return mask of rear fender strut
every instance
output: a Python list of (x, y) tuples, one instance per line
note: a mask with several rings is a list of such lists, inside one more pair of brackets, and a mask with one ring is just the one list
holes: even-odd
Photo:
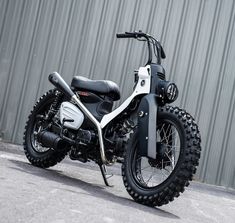
[(139, 142), (138, 147), (139, 145), (139, 151), (141, 156), (145, 156), (151, 158), (156, 159), (157, 151), (156, 133), (157, 119), (157, 112), (158, 108), (156, 96), (155, 94), (148, 94), (141, 99), (138, 110), (138, 132)]

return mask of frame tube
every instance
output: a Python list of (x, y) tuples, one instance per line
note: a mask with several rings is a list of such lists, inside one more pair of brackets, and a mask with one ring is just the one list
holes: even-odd
[(112, 165), (113, 163), (108, 161), (105, 154), (103, 139), (101, 126), (99, 122), (96, 119), (90, 112), (82, 103), (75, 94), (74, 96), (73, 94), (72, 99), (78, 106), (81, 110), (91, 121), (97, 128), (98, 132), (99, 143), (100, 147), (101, 161), (102, 159), (103, 164), (108, 165)]

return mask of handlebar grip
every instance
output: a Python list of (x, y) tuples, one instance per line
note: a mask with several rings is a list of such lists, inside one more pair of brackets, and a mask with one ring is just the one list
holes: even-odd
[(130, 33), (117, 33), (116, 36), (118, 38), (136, 38), (136, 34)]

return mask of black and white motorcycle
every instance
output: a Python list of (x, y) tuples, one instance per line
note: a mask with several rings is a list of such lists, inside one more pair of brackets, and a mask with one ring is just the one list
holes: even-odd
[[(119, 88), (114, 82), (105, 80), (92, 80), (79, 76), (73, 77), (70, 87), (56, 71), (49, 75), (49, 80), (56, 88), (47, 92), (38, 100), (30, 114), (25, 128), (24, 139), (24, 150), (28, 159), (33, 165), (44, 168), (52, 167), (59, 162), (68, 154), (71, 159), (86, 162), (92, 160), (99, 165), (105, 184), (108, 185), (108, 177), (105, 166), (112, 165), (117, 161), (122, 163), (122, 173), (123, 181), (127, 191), (134, 200), (140, 203), (151, 206), (160, 206), (168, 203), (180, 194), (189, 183), (193, 176), (199, 163), (201, 147), (201, 140), (199, 130), (192, 116), (180, 108), (167, 105), (177, 100), (178, 92), (176, 84), (165, 80), (165, 70), (161, 65), (161, 59), (165, 59), (165, 54), (161, 45), (154, 37), (140, 31), (138, 32), (128, 32), (121, 34), (117, 34), (117, 38), (132, 38), (146, 42), (148, 49), (148, 60), (146, 65), (138, 69), (135, 73), (135, 79), (134, 90), (131, 96), (124, 101), (119, 107), (112, 111), (113, 103), (121, 98)], [(152, 50), (156, 58), (156, 64), (152, 60)]]

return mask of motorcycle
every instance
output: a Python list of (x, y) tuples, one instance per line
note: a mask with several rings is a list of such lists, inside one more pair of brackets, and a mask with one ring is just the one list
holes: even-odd
[[(193, 177), (199, 162), (201, 147), (201, 139), (198, 127), (193, 117), (184, 110), (177, 107), (168, 105), (176, 100), (178, 96), (178, 89), (175, 83), (166, 80), (164, 69), (160, 61), (166, 57), (160, 42), (150, 35), (139, 31), (116, 34), (116, 38), (131, 38), (146, 42), (148, 49), (148, 60), (145, 66), (139, 68), (135, 73), (133, 93), (118, 107), (112, 111), (113, 103), (120, 99), (120, 91), (118, 85), (111, 81), (103, 80), (93, 80), (80, 76), (73, 76), (70, 87), (57, 72), (50, 73), (48, 79), (56, 87), (44, 94), (36, 103), (28, 118), (24, 134), (24, 151), (28, 160), (37, 167), (46, 168), (53, 166), (64, 159), (67, 153), (72, 160), (83, 162), (93, 161), (99, 165), (105, 184), (109, 185), (106, 166), (112, 165), (116, 162), (120, 162), (123, 182), (127, 191), (135, 201), (148, 206), (160, 206), (172, 201), (182, 193)], [(153, 63), (153, 52), (157, 61)]]

